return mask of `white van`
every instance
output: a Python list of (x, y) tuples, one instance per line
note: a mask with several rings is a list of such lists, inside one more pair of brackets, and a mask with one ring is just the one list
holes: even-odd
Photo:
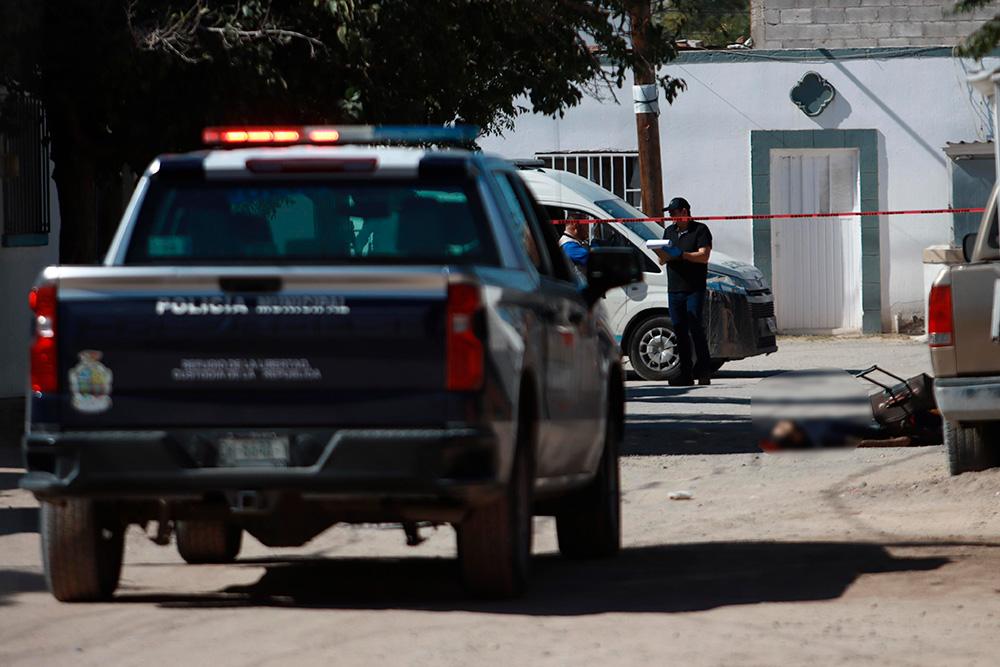
[[(669, 380), (679, 375), (679, 360), (676, 353), (675, 336), (669, 316), (666, 272), (645, 244), (646, 240), (663, 238), (663, 227), (654, 222), (635, 221), (588, 224), (591, 243), (603, 246), (635, 247), (644, 270), (644, 282), (610, 290), (603, 299), (623, 351), (637, 373), (646, 380)], [(776, 352), (774, 301), (768, 284), (758, 268), (713, 249), (708, 266), (708, 295), (706, 311), (706, 328), (714, 372), (727, 361)], [(571, 219), (646, 218), (642, 212), (590, 180), (568, 172), (537, 167), (534, 162), (517, 162), (520, 174), (539, 203), (545, 207), (553, 221)]]

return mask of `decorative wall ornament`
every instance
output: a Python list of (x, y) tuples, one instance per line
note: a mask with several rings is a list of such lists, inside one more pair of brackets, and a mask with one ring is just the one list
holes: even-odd
[(832, 84), (816, 72), (810, 71), (805, 73), (795, 86), (789, 91), (790, 98), (807, 116), (814, 117), (819, 116), (832, 102), (836, 95), (836, 91)]

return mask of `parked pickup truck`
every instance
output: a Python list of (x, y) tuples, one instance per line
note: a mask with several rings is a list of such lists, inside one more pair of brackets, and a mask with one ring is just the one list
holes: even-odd
[(967, 235), (963, 241), (963, 251), (967, 263), (947, 266), (941, 270), (930, 291), (928, 313), (928, 334), (932, 367), (935, 376), (934, 393), (938, 408), (945, 420), (943, 431), (950, 473), (955, 474), (1000, 466), (1000, 255), (997, 216), (998, 193), (995, 187), (983, 216), (978, 233)]
[(68, 602), (109, 597), (119, 582), (126, 526), (155, 524), (158, 542), (166, 544), (174, 533), (178, 550), (189, 563), (223, 563), (237, 558), (244, 530), (268, 547), (300, 546), (337, 522), (401, 522), (412, 544), (425, 524), (455, 524), (463, 581), (472, 595), (513, 596), (524, 590), (529, 570), (533, 514), (555, 515), (561, 553), (571, 557), (612, 556), (619, 548), (618, 444), (623, 432), (624, 393), (620, 353), (600, 302), (604, 291), (642, 278), (632, 252), (612, 249), (593, 252), (585, 281), (575, 274), (560, 251), (553, 227), (508, 163), (471, 151), (372, 146), (372, 142), (448, 138), (448, 132), (421, 133), (410, 128), (210, 128), (205, 135), (214, 150), (156, 158), (142, 177), (102, 266), (46, 268), (30, 298), (35, 317), (28, 424), (23, 442), (27, 471), (20, 483), (41, 501), (41, 530), (46, 579), (54, 597)]

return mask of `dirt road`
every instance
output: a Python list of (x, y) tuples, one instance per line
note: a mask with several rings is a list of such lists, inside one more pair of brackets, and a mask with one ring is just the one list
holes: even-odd
[[(368, 527), (337, 527), (300, 550), (266, 550), (250, 540), (235, 566), (185, 566), (173, 548), (156, 547), (136, 529), (129, 536), (122, 586), (114, 603), (82, 605), (57, 604), (45, 591), (39, 560), (35, 502), (16, 489), (17, 452), (0, 448), (0, 662), (4, 665), (562, 665), (996, 665), (1000, 659), (1000, 471), (948, 477), (941, 448), (869, 449), (810, 458), (760, 455), (746, 437), (753, 384), (775, 371), (821, 365), (856, 369), (876, 362), (909, 375), (926, 367), (926, 347), (906, 340), (865, 339), (830, 342), (787, 340), (775, 356), (727, 365), (711, 387), (680, 388), (629, 380), (629, 428), (623, 465), (625, 550), (608, 562), (566, 562), (556, 554), (553, 521), (537, 518), (533, 589), (524, 600), (500, 603), (468, 602), (459, 591), (451, 528), (433, 530), (418, 548), (405, 547), (402, 531)], [(691, 500), (670, 501), (671, 491), (690, 491)]]

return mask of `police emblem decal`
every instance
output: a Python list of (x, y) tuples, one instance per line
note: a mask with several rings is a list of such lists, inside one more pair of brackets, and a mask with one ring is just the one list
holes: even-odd
[(100, 362), (103, 355), (101, 351), (86, 350), (78, 352), (79, 360), (77, 365), (70, 369), (69, 374), (70, 387), (72, 392), (71, 405), (80, 412), (95, 414), (106, 411), (112, 406), (111, 394), (112, 390), (113, 373), (109, 368)]

